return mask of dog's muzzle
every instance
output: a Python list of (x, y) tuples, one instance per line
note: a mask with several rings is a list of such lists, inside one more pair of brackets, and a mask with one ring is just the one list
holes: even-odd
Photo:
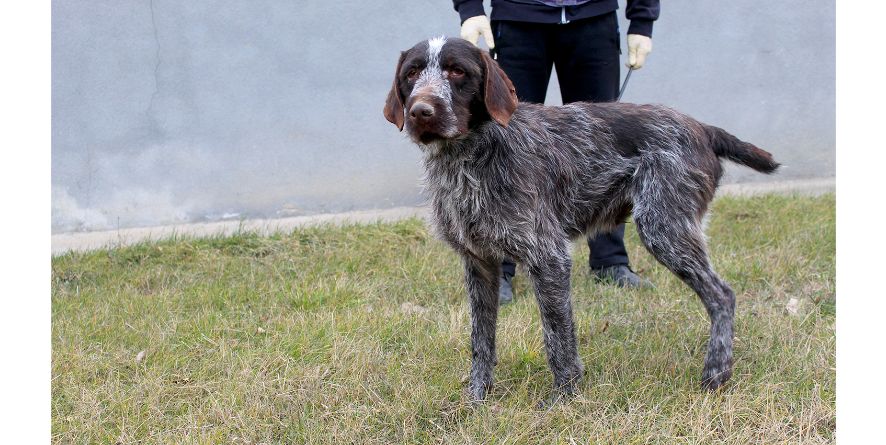
[(450, 116), (445, 103), (442, 98), (432, 95), (423, 94), (411, 96), (407, 102), (406, 108), (407, 128), (411, 136), (417, 141), (425, 144), (437, 139), (451, 137), (454, 116)]

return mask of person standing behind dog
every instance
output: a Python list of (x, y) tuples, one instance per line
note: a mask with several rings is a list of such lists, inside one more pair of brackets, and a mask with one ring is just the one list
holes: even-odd
[[(461, 17), (461, 37), (476, 45), (481, 34), (500, 66), (511, 80), (521, 101), (544, 103), (552, 68), (556, 66), (563, 104), (581, 101), (605, 102), (617, 100), (620, 75), (619, 56), (621, 52), (617, 16), (618, 0), (491, 0), (491, 21), (487, 17), (481, 0), (453, 0), (454, 7)], [(603, 233), (588, 239), (591, 269), (597, 281), (609, 280), (622, 287), (636, 287), (650, 284), (630, 270), (628, 255), (624, 245), (624, 227), (622, 223), (612, 233)], [(628, 66), (634, 69), (641, 68), (652, 48), (651, 38), (653, 23), (659, 16), (660, 0), (627, 0), (626, 16), (630, 23), (627, 35)], [(508, 303), (513, 299), (511, 282), (516, 270), (515, 263), (506, 259), (502, 265), (499, 296), (500, 303)]]

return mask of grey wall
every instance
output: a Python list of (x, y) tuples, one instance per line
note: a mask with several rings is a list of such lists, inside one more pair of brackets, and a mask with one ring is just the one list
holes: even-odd
[[(420, 204), (418, 152), (380, 113), (399, 51), (433, 35), (458, 36), (459, 20), (449, 1), (284, 1), (58, 0), (52, 2), (52, 231), (100, 229), (225, 218), (285, 216), (319, 212)], [(665, 3), (654, 33), (654, 49), (646, 68), (634, 74), (624, 101), (665, 103), (773, 151), (788, 167), (777, 178), (833, 177), (835, 153), (835, 48), (834, 1), (672, 1)], [(746, 170), (730, 167), (726, 182), (772, 180)], [(552, 82), (548, 103), (560, 103), (556, 83)]]

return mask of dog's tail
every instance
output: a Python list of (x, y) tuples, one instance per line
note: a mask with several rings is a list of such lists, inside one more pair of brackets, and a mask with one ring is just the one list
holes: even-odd
[(769, 174), (774, 172), (779, 168), (780, 164), (774, 160), (770, 153), (751, 144), (740, 140), (731, 134), (717, 127), (706, 125), (705, 128), (710, 138), (713, 150), (716, 155), (746, 166), (760, 172)]

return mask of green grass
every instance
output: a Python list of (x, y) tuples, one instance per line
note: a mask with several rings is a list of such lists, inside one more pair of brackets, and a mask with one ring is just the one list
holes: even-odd
[[(708, 231), (713, 264), (737, 293), (735, 373), (726, 389), (713, 394), (700, 389), (699, 381), (708, 328), (706, 313), (695, 295), (643, 250), (630, 224), (627, 242), (635, 269), (656, 283), (657, 289), (627, 291), (592, 283), (586, 269), (588, 250), (577, 241), (572, 284), (580, 352), (588, 372), (577, 397), (546, 412), (533, 409), (549, 392), (553, 380), (546, 366), (536, 305), (522, 270), (516, 281), (516, 303), (502, 309), (498, 331), (499, 359), (493, 389), (485, 406), (470, 406), (462, 393), (469, 366), (469, 318), (459, 259), (417, 220), (375, 225), (312, 228), (265, 238), (247, 233), (225, 238), (171, 240), (106, 251), (61, 256), (52, 260), (52, 436), (55, 443), (625, 443), (832, 443), (835, 423), (835, 197), (722, 198), (715, 201)], [(791, 297), (802, 301), (797, 315), (784, 310)], [(420, 305), (428, 311), (401, 310), (402, 303)]]

